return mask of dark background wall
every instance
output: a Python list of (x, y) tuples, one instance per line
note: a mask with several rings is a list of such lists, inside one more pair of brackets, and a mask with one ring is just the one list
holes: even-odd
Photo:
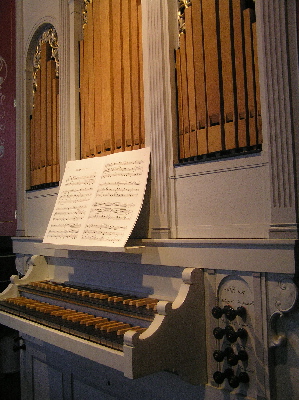
[(15, 0), (0, 1), (0, 14), (1, 18), (0, 31), (0, 236), (15, 236), (16, 226), (15, 212), (16, 208), (16, 169), (15, 165), (16, 153), (16, 131), (15, 102), (16, 85), (15, 24)]

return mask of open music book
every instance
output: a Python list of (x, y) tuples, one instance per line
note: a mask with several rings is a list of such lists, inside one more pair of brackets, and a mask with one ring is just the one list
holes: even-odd
[(89, 246), (124, 247), (136, 222), (142, 206), (148, 175), (150, 159), (150, 148), (136, 150), (117, 153), (105, 156), (67, 162), (65, 171), (55, 206), (42, 243), (79, 245)]

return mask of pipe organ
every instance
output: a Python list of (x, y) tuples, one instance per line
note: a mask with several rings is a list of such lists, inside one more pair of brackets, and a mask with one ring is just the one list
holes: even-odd
[[(12, 276), (9, 286), (0, 293), (0, 323), (16, 331), (15, 348), (20, 353), (20, 375), (23, 400), (151, 399), (168, 400), (194, 399), (213, 400), (233, 399), (280, 400), (299, 398), (297, 277), (298, 273), (298, 198), (297, 171), (299, 119), (296, 110), (299, 103), (298, 76), (297, 0), (183, 0), (82, 0), (41, 2), (37, 0), (16, 1), (17, 65), (17, 186), (18, 190), (17, 231), (12, 240), (18, 274)], [(124, 247), (109, 247), (43, 242), (67, 162), (72, 160), (87, 166), (91, 157), (104, 157), (117, 152), (124, 156), (144, 147), (150, 148), (151, 160), (146, 192), (136, 225)], [(66, 217), (59, 215), (61, 227), (68, 227)]]

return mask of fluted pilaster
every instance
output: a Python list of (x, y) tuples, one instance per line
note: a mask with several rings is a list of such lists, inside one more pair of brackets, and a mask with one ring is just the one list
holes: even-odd
[(169, 218), (169, 198), (168, 175), (168, 163), (171, 156), (167, 147), (172, 128), (171, 103), (170, 80), (169, 38), (168, 27), (168, 16), (170, 3), (162, 0), (142, 0), (142, 21), (143, 43), (144, 85), (146, 145), (151, 147), (151, 218), (150, 225), (152, 237), (168, 237), (170, 229)]
[(271, 218), (270, 237), (288, 237), (293, 238), (297, 237), (296, 204), (296, 196), (294, 178), (293, 135), (294, 131), (290, 89), (291, 85), (288, 52), (293, 51), (289, 47), (289, 36), (293, 33), (288, 31), (287, 18), (287, 1), (283, 0), (256, 0), (257, 25), (259, 42), (259, 58), (261, 69), (261, 84), (263, 103), (262, 117), (264, 137), (268, 140), (268, 144), (270, 163), (271, 191)]

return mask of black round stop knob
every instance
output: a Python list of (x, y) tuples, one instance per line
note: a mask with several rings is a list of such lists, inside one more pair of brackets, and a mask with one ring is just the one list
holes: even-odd
[(226, 329), (223, 329), (219, 327), (216, 327), (215, 329), (214, 327), (213, 334), (216, 339), (222, 339), (224, 336), (226, 332)]
[(216, 371), (213, 375), (213, 377), (214, 381), (218, 384), (222, 384), (225, 378), (224, 374), (222, 372), (218, 371)]
[(242, 306), (239, 306), (236, 311), (237, 315), (241, 317), (245, 317), (246, 313), (246, 308)]
[(229, 320), (231, 321), (235, 319), (237, 315), (236, 309), (235, 311), (231, 306), (227, 305), (223, 308), (224, 313)]
[(248, 355), (246, 351), (244, 350), (240, 350), (238, 353), (239, 360), (243, 361), (247, 361), (248, 359)]
[(223, 361), (225, 357), (225, 353), (224, 352), (219, 350), (215, 350), (213, 353), (213, 357), (217, 362), (221, 362)]
[(213, 374), (213, 378), (216, 383), (218, 384), (222, 384), (225, 378), (229, 379), (234, 376), (234, 373), (232, 369), (228, 368), (223, 372), (217, 371)]
[(227, 340), (231, 343), (235, 343), (238, 338), (245, 339), (247, 336), (247, 331), (243, 328), (239, 328), (236, 332), (231, 326), (229, 330), (228, 329), (226, 334)]
[(223, 314), (227, 317), (227, 319), (231, 321), (235, 319), (237, 315), (238, 316), (243, 317), (246, 315), (246, 311), (245, 307), (241, 306), (240, 306), (236, 309), (235, 309), (229, 305), (225, 305), (222, 310), (220, 306), (217, 306), (213, 307), (212, 312), (213, 317), (217, 319), (219, 319), (221, 318)]
[(240, 372), (239, 376), (237, 377), (239, 377), (239, 381), (243, 383), (248, 383), (249, 381), (249, 375), (245, 372)]
[(232, 366), (238, 365), (237, 364), (239, 360), (239, 358), (237, 354), (233, 353), (229, 355), (228, 354), (227, 360), (228, 364)]
[(220, 350), (215, 350), (213, 354), (214, 359), (218, 362), (222, 362), (226, 356), (229, 356), (233, 351), (231, 347), (227, 347), (226, 349), (222, 351)]
[(235, 376), (233, 376), (229, 378), (228, 381), (229, 385), (233, 388), (237, 388), (238, 387), (240, 382), (239, 377)]
[(243, 361), (247, 361), (248, 359), (248, 355), (246, 351), (245, 350), (241, 350), (237, 353), (239, 354), (235, 354), (234, 352), (230, 352), (232, 353), (228, 354), (227, 359), (229, 365), (233, 366), (237, 365), (237, 364), (239, 360)]
[(243, 328), (239, 328), (237, 331), (238, 337), (242, 339), (246, 339), (248, 335), (247, 331)]
[(217, 319), (221, 318), (222, 314), (223, 316), (223, 311), (219, 306), (215, 306), (214, 308), (213, 306), (212, 313), (213, 317)]

